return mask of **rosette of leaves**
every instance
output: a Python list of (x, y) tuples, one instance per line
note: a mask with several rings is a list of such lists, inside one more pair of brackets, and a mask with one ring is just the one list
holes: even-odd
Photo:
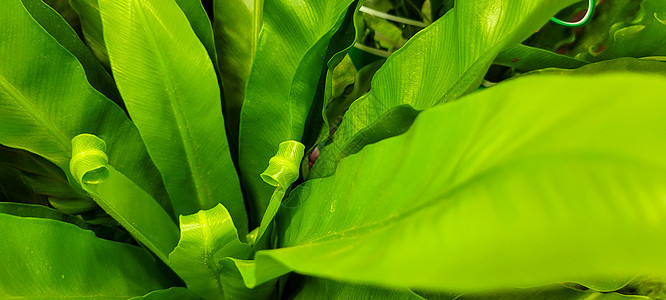
[[(370, 75), (358, 68), (350, 91), (351, 69), (335, 74), (346, 79), (334, 84), (330, 75), (338, 65), (350, 64), (343, 57), (356, 41), (355, 14), (362, 3), (355, 1), (215, 1), (212, 19), (199, 2), (167, 0), (125, 0), (71, 1), (81, 21), (85, 43), (57, 12), (40, 0), (5, 0), (0, 15), (0, 103), (0, 185), (1, 191), (0, 298), (270, 299), (348, 299), (376, 297), (390, 299), (632, 299), (660, 296), (661, 282), (665, 275), (666, 193), (665, 122), (664, 62), (628, 58), (598, 62), (570, 70), (541, 69), (477, 92), (477, 88), (498, 56), (517, 46), (573, 1), (530, 0), (462, 1), (409, 40)], [(309, 175), (298, 171), (307, 151), (330, 135)], [(327, 125), (332, 119), (340, 126), (332, 134)], [(230, 28), (231, 17), (244, 25)]]

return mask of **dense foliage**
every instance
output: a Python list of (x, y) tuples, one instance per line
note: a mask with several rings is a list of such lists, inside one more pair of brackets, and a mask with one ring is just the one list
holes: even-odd
[(585, 14), (588, 2), (549, 0), (332, 0), (203, 0), (2, 0), (0, 7), (0, 276), (0, 298), (288, 299), (666, 299), (666, 69), (666, 0), (589, 1), (596, 5), (591, 22), (575, 29), (548, 21), (553, 17), (573, 21)]

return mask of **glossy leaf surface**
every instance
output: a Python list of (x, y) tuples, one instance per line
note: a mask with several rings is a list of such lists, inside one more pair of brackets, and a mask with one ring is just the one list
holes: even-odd
[(183, 0), (176, 0), (176, 2), (187, 18), (194, 32), (204, 46), (214, 66), (217, 66), (217, 56), (213, 31), (211, 21), (201, 1)]
[(268, 204), (273, 188), (263, 182), (259, 175), (266, 168), (268, 161), (276, 152), (280, 143), (289, 140), (301, 141), (305, 126), (322, 73), (332, 54), (328, 43), (337, 41), (333, 37), (341, 26), (351, 27), (351, 22), (343, 23), (344, 19), (354, 13), (349, 8), (354, 0), (332, 1), (314, 1), (306, 2), (282, 1), (266, 1), (264, 8), (264, 21), (246, 90), (241, 116), (239, 155), (240, 169), (253, 220), (260, 220)]
[(105, 211), (117, 221), (134, 237), (152, 251), (167, 264), (167, 255), (175, 247), (178, 240), (178, 228), (170, 217), (149, 194), (137, 186), (123, 174), (110, 165), (109, 158), (106, 154), (106, 142), (92, 135), (82, 134), (72, 139), (72, 159), (70, 163), (70, 170), (76, 181), (95, 201)]
[[(481, 290), (511, 286), (533, 286), (556, 282), (571, 282), (663, 272), (666, 261), (663, 256), (665, 232), (666, 160), (659, 153), (666, 145), (665, 104), (660, 100), (666, 96), (664, 76), (619, 73), (589, 77), (530, 76), (503, 83), (455, 102), (422, 112), (407, 133), (369, 146), (343, 161), (334, 176), (308, 181), (292, 192), (277, 220), (282, 249), (258, 252), (255, 276), (266, 274), (278, 267), (287, 267), (301, 273), (349, 281), (435, 289)], [(588, 86), (603, 86), (603, 90), (588, 90)], [(566, 89), (570, 97), (559, 96)]]
[(40, 0), (22, 0), (24, 5), (34, 19), (53, 37), (64, 47), (77, 58), (82, 65), (86, 73), (88, 80), (94, 88), (101, 92), (106, 96), (115, 101), (118, 105), (123, 105), (120, 96), (110, 75), (98, 61), (93, 54), (79, 38), (77, 34), (57, 12)]
[(82, 229), (93, 231), (97, 237), (104, 239), (126, 243), (132, 243), (133, 241), (131, 237), (125, 232), (120, 229), (108, 226), (91, 224), (86, 222), (80, 218), (74, 216), (68, 215), (45, 206), (19, 203), (4, 203), (0, 202), (0, 213), (22, 217), (39, 218), (48, 219), (66, 222), (77, 226)]
[[(71, 6), (75, 9), (81, 20), (83, 33), (85, 36), (86, 42), (97, 58), (108, 68), (110, 68), (109, 58), (103, 36), (103, 25), (100, 13), (98, 0), (69, 0)], [(188, 19), (197, 36), (206, 48), (212, 61), (216, 64), (215, 57), (215, 48), (212, 30), (210, 21), (200, 1), (184, 0), (176, 0), (179, 6)]]
[(251, 252), (251, 248), (239, 240), (238, 234), (229, 213), (224, 206), (219, 204), (215, 207), (189, 216), (180, 216), (181, 237), (177, 247), (169, 255), (170, 264), (186, 283), (188, 288), (206, 299), (224, 299), (223, 283), (219, 275), (223, 268), (219, 263), (224, 257), (248, 258)]
[(143, 249), (125, 244), (99, 239), (90, 231), (80, 229), (74, 225), (54, 220), (17, 217), (0, 213), (0, 229), (3, 233), (3, 241), (0, 245), (0, 272), (3, 278), (0, 282), (0, 298), (58, 298), (62, 299), (73, 298), (125, 298), (142, 295), (156, 289), (168, 288), (173, 282), (159, 267), (156, 261)]
[[(170, 204), (158, 172), (151, 160), (138, 132), (123, 110), (89, 85), (82, 67), (78, 60), (64, 48), (35, 21), (18, 0), (3, 1), (3, 8), (0, 13), (0, 52), (13, 59), (0, 59), (0, 129), (0, 143), (7, 146), (26, 150), (37, 154), (51, 161), (68, 174), (71, 155), (71, 138), (82, 133), (90, 133), (102, 137), (108, 144), (107, 153), (116, 168), (157, 200), (170, 212)], [(46, 52), (48, 59), (41, 59)]]
[(81, 22), (81, 28), (84, 35), (86, 44), (97, 58), (105, 67), (110, 69), (110, 64), (107, 51), (104, 40), (103, 33), (103, 24), (100, 16), (98, 0), (69, 0), (71, 6), (77, 13)]
[(176, 3), (172, 1), (100, 0), (100, 5), (105, 37), (114, 75), (131, 117), (138, 128), (152, 158), (162, 175), (176, 215), (185, 215), (213, 207), (218, 203), (225, 204), (241, 234), (247, 231), (247, 217), (235, 168), (230, 156), (225, 132), (220, 100), (220, 93), (213, 65), (205, 49), (190, 26), (187, 19)]
[(214, 12), (214, 22), (215, 44), (217, 48), (221, 79), (223, 87), (225, 116), (228, 132), (237, 145), (238, 139), (241, 109), (245, 95), (245, 86), (249, 77), (260, 28), (264, 20), (259, 20), (263, 7), (255, 7), (255, 2), (260, 3), (264, 1), (244, 0), (213, 0)]
[[(467, 93), (476, 90), (491, 63), (500, 52), (520, 42), (542, 26), (550, 17), (574, 1), (532, 0), (508, 1), (462, 1), (441, 18), (417, 34), (403, 47), (390, 56), (373, 78), (370, 92), (350, 106), (340, 126), (332, 138), (332, 143), (323, 149), (309, 176), (314, 179), (332, 174), (339, 160), (356, 152), (366, 145), (405, 132), (413, 120), (414, 110), (422, 110), (443, 102), (454, 100)], [(383, 118), (392, 118), (384, 122)]]

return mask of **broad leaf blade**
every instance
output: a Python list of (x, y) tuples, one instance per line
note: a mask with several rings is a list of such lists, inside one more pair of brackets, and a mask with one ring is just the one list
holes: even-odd
[[(323, 149), (309, 176), (315, 178), (331, 175), (335, 170), (335, 165), (343, 158), (358, 151), (366, 145), (405, 132), (413, 120), (413, 110), (422, 110), (443, 102), (450, 101), (476, 89), (496, 55), (507, 48), (513, 46), (529, 36), (546, 22), (550, 16), (574, 1), (534, 0), (507, 1), (484, 0), (480, 1), (461, 1), (444, 16), (417, 34), (403, 47), (390, 56), (373, 78), (371, 91), (353, 103), (346, 113), (341, 125), (332, 137), (332, 143)], [(396, 121), (382, 122), (388, 116)], [(406, 106), (414, 109), (404, 109), (399, 106)]]
[(104, 239), (126, 243), (134, 243), (131, 237), (124, 231), (118, 228), (101, 225), (96, 225), (88, 223), (78, 217), (72, 216), (41, 205), (24, 204), (16, 203), (0, 203), (0, 213), (22, 217), (41, 218), (66, 222), (75, 225), (80, 228), (93, 231), (97, 237)]
[(96, 0), (69, 0), (71, 6), (78, 15), (81, 22), (81, 27), (86, 43), (90, 49), (97, 58), (106, 68), (110, 68), (110, 65), (108, 55), (104, 41), (102, 26), (102, 22), (100, 17), (98, 1)]
[(302, 286), (292, 299), (294, 300), (323, 299), (375, 299), (398, 300), (422, 300), (423, 298), (408, 289), (390, 289), (372, 286), (355, 284), (313, 277), (305, 277), (302, 282)]
[(81, 134), (72, 139), (73, 156), (70, 165), (70, 171), (76, 181), (95, 201), (105, 211), (125, 228), (129, 233), (166, 263), (168, 263), (167, 256), (174, 248), (178, 240), (178, 228), (170, 217), (149, 194), (137, 186), (123, 174), (115, 169), (106, 154), (106, 145), (104, 141), (92, 135), (86, 134)]
[(213, 207), (218, 203), (224, 204), (230, 212), (241, 234), (247, 231), (247, 217), (235, 168), (229, 154), (220, 102), (220, 93), (212, 63), (205, 49), (190, 26), (187, 19), (174, 1), (101, 0), (100, 5), (105, 37), (114, 75), (131, 117), (137, 126), (153, 160), (162, 174), (176, 214), (185, 215)]
[[(311, 1), (306, 3), (295, 1), (280, 0), (266, 2), (264, 8), (264, 21), (246, 90), (241, 116), (239, 151), (239, 160), (242, 178), (250, 206), (251, 216), (255, 223), (260, 220), (267, 206), (273, 189), (262, 181), (259, 175), (265, 168), (281, 142), (289, 140), (301, 141), (309, 114), (313, 106), (313, 99), (319, 88), (322, 73), (333, 53), (329, 53), (329, 44), (341, 26), (351, 27), (350, 17), (354, 12), (349, 9), (354, 0), (334, 1)], [(316, 112), (321, 116), (321, 108)]]
[[(69, 0), (72, 7), (77, 13), (82, 21), (82, 28), (88, 45), (98, 59), (108, 68), (110, 68), (110, 63), (103, 35), (103, 25), (98, 4), (99, 0)], [(210, 21), (200, 1), (182, 0), (176, 0), (181, 9), (188, 19), (193, 29), (206, 48), (212, 61), (217, 65), (216, 58), (214, 40)]]
[[(621, 73), (594, 77), (530, 76), (503, 83), (454, 103), (424, 111), (406, 134), (376, 143), (343, 161), (334, 176), (309, 181), (292, 192), (276, 222), (280, 227), (282, 249), (262, 251), (257, 254), (257, 275), (281, 265), (306, 274), (351, 281), (446, 290), (482, 290), (512, 286), (534, 286), (548, 283), (631, 276), (642, 273), (663, 275), (666, 262), (663, 255), (666, 226), (666, 187), (666, 158), (659, 153), (666, 147), (666, 125), (663, 121), (666, 107), (663, 102), (666, 80), (661, 76)], [(603, 90), (589, 90), (589, 86), (603, 86)], [(567, 97), (559, 96), (564, 89), (569, 93)]]
[[(241, 109), (245, 95), (245, 87), (250, 74), (250, 70), (254, 56), (257, 40), (263, 20), (259, 20), (264, 7), (255, 7), (255, 2), (260, 3), (264, 1), (246, 0), (214, 0), (214, 23), (215, 43), (217, 47), (220, 70), (220, 77), (223, 87), (225, 118), (227, 126), (227, 131), (232, 139), (234, 144), (238, 145), (238, 139)], [(238, 151), (237, 148), (231, 151)]]
[(180, 216), (181, 237), (177, 247), (169, 255), (170, 264), (186, 283), (189, 289), (207, 299), (224, 298), (223, 283), (220, 277), (222, 266), (218, 263), (226, 257), (245, 258), (249, 257), (251, 250), (249, 246), (240, 242), (237, 231), (229, 214), (225, 207), (219, 204), (215, 207), (189, 216)]
[[(44, 30), (30, 15), (18, 0), (4, 1), (0, 17), (0, 54), (13, 59), (0, 59), (0, 143), (7, 146), (26, 150), (37, 154), (56, 164), (69, 176), (69, 161), (71, 157), (71, 139), (81, 133), (90, 133), (102, 137), (108, 144), (108, 154), (116, 168), (162, 204), (169, 213), (171, 208), (159, 174), (149, 156), (136, 128), (120, 108), (89, 85), (79, 61)], [(40, 59), (46, 53), (50, 59)]]
[(217, 55), (214, 36), (211, 21), (201, 1), (183, 0), (176, 0), (176, 2), (187, 18), (193, 30), (198, 38), (204, 46), (214, 66), (217, 71)]
[(122, 101), (114, 83), (110, 75), (98, 61), (93, 54), (79, 38), (77, 34), (57, 12), (40, 0), (22, 0), (23, 4), (37, 22), (64, 47), (77, 58), (84, 68), (87, 77), (92, 86), (109, 98), (113, 100), (122, 107)]
[(81, 229), (71, 224), (53, 220), (17, 217), (0, 213), (0, 229), (3, 233), (3, 241), (0, 245), (0, 273), (3, 279), (0, 283), (0, 298), (93, 298), (97, 297), (122, 298), (142, 295), (156, 289), (167, 288), (174, 283), (153, 258), (143, 249), (125, 244), (108, 241), (95, 237), (92, 232)]

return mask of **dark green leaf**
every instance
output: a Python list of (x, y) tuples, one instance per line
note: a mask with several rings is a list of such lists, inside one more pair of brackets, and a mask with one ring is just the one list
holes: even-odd
[(549, 68), (558, 68), (571, 69), (581, 67), (589, 63), (585, 61), (558, 54), (542, 49), (519, 44), (498, 54), (493, 63), (498, 65), (510, 67), (514, 68), (522, 72), (527, 72), (540, 69)]
[[(22, 150), (5, 147), (0, 145), (0, 168), (7, 170), (13, 169), (19, 172), (11, 172), (13, 174), (11, 181), (21, 181), (24, 187), (33, 195), (48, 201), (53, 207), (67, 214), (76, 214), (88, 211), (97, 207), (94, 201), (86, 196), (83, 192), (78, 189), (73, 188), (69, 183), (65, 174), (60, 168), (47, 160), (35, 154)], [(7, 181), (3, 180), (0, 184), (1, 186), (4, 182), (8, 188), (13, 186)], [(44, 203), (43, 201), (31, 203)]]
[(92, 133), (107, 141), (109, 157), (117, 169), (156, 199), (170, 212), (170, 204), (158, 172), (153, 164), (137, 131), (122, 109), (91, 87), (86, 80), (85, 74), (79, 61), (44, 30), (30, 15), (19, 0), (6, 0), (0, 13), (0, 40), (9, 42), (0, 42), (0, 53), (9, 59), (0, 59), (0, 129), (0, 143), (7, 146), (26, 150), (42, 156), (58, 166), (69, 176), (69, 163), (71, 156), (71, 138), (82, 133)]
[[(262, 22), (263, 1), (247, 0), (214, 0), (214, 21), (215, 43), (217, 47), (220, 70), (220, 77), (223, 86), (225, 117), (227, 131), (232, 139), (232, 145), (238, 145), (238, 140), (241, 109), (245, 95), (245, 86), (250, 75), (250, 70), (254, 56), (257, 41)], [(231, 151), (238, 151), (237, 147)]]
[(637, 20), (634, 20), (633, 25), (619, 29), (615, 28), (611, 28), (611, 38), (608, 43), (606, 51), (598, 50), (601, 51), (600, 58), (612, 58), (628, 56), (633, 57), (658, 56), (666, 55), (666, 2), (659, 0), (644, 0), (641, 5)]
[(666, 62), (632, 58), (619, 58), (590, 64), (575, 70), (551, 68), (530, 72), (523, 75), (523, 76), (534, 75), (564, 75), (568, 74), (575, 75), (590, 75), (601, 74), (611, 72), (624, 72), (647, 73), (666, 76)]
[[(313, 99), (319, 88), (322, 75), (331, 57), (341, 49), (331, 50), (338, 47), (345, 48), (353, 43), (345, 39), (353, 37), (353, 29), (348, 36), (347, 31), (352, 26), (351, 18), (355, 7), (351, 7), (353, 0), (301, 2), (285, 1), (266, 1), (264, 8), (264, 21), (246, 91), (241, 117), (239, 163), (245, 190), (253, 222), (258, 223), (267, 207), (273, 188), (263, 182), (259, 175), (265, 168), (269, 160), (276, 152), (280, 143), (289, 140), (302, 141), (308, 117), (312, 109), (321, 119), (322, 101), (313, 103)], [(309, 128), (318, 134), (320, 128)], [(334, 37), (339, 30), (344, 36)]]
[[(499, 52), (520, 42), (541, 26), (557, 11), (573, 1), (531, 0), (509, 1), (461, 1), (444, 16), (417, 34), (403, 47), (392, 55), (374, 76), (370, 92), (350, 106), (337, 132), (332, 136), (332, 143), (323, 149), (309, 176), (315, 178), (332, 175), (339, 160), (358, 151), (366, 145), (404, 132), (412, 123), (415, 110), (422, 110), (443, 102), (454, 100), (467, 93), (476, 90), (488, 68)], [(381, 120), (388, 117), (394, 119), (390, 122)]]
[(5, 166), (0, 164), (0, 201), (5, 202), (28, 203), (39, 204), (46, 205), (46, 198), (39, 194), (34, 192), (26, 181), (22, 173), (17, 169)]

